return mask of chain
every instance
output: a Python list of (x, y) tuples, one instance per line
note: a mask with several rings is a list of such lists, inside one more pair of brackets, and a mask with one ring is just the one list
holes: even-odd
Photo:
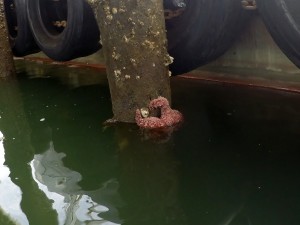
[(247, 10), (255, 10), (257, 8), (256, 1), (257, 0), (242, 0), (241, 3), (242, 3), (242, 7)]
[(64, 27), (64, 29), (67, 25), (67, 21), (65, 20), (61, 20), (63, 21), (53, 21), (52, 24), (56, 27)]
[(165, 9), (164, 12), (165, 20), (167, 20), (172, 19), (181, 15), (185, 10), (185, 8), (180, 8), (175, 10)]

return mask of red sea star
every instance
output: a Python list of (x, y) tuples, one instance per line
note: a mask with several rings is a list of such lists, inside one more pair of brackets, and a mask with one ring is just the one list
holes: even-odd
[(181, 113), (179, 111), (171, 109), (168, 100), (165, 98), (160, 96), (156, 99), (152, 100), (149, 104), (148, 108), (151, 110), (158, 109), (160, 109), (160, 117), (154, 117), (150, 116), (150, 117), (143, 118), (140, 110), (138, 109), (136, 110), (136, 114), (135, 119), (138, 126), (142, 128), (148, 129), (165, 128), (174, 126), (182, 122), (183, 121), (183, 117)]

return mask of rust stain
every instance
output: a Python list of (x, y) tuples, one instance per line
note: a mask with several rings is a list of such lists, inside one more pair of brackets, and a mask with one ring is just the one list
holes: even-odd
[(102, 71), (104, 71), (106, 70), (106, 66), (103, 64), (95, 64), (91, 63), (77, 62), (73, 61), (63, 62), (59, 62), (52, 60), (48, 58), (36, 57), (26, 57), (22, 58), (19, 58), (26, 61), (37, 62), (41, 62), (50, 64), (54, 64), (54, 63), (58, 65), (73, 66), (84, 68), (90, 68)]
[[(233, 85), (250, 87), (270, 89), (274, 90), (290, 92), (296, 93), (300, 93), (300, 83), (294, 82), (287, 82), (276, 80), (260, 79), (256, 77), (246, 79), (240, 78), (234, 78), (228, 74), (221, 74), (225, 76), (220, 76), (220, 74), (204, 71), (197, 71), (193, 73), (188, 73), (180, 75), (172, 78), (175, 79), (191, 79), (201, 81), (214, 82), (221, 83), (229, 85)], [(46, 58), (38, 57), (25, 57), (22, 59), (34, 62), (42, 62), (51, 64), (53, 63), (57, 63), (58, 65), (73, 66), (84, 68), (91, 68), (102, 72), (106, 72), (106, 66), (103, 64), (97, 64), (78, 62), (71, 61), (67, 62), (56, 62), (50, 59)], [(135, 79), (141, 79), (138, 75)]]

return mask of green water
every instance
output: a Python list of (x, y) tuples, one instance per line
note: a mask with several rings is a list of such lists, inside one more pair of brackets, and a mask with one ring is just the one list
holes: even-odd
[(113, 127), (106, 127), (101, 124), (112, 115), (109, 91), (104, 74), (91, 69), (69, 68), (58, 65), (46, 65), (17, 61), (18, 80), (14, 81), (0, 81), (0, 130), (4, 137), (0, 142), (0, 225), (18, 224), (23, 225), (77, 225), (81, 224), (94, 225), (98, 224), (111, 225), (117, 224), (142, 225), (300, 225), (300, 165), (299, 161), (300, 141), (300, 95), (296, 94), (194, 81), (177, 78), (172, 78), (173, 107), (180, 110), (185, 116), (185, 122), (181, 128), (170, 136), (162, 139), (152, 139), (133, 125), (120, 125)]

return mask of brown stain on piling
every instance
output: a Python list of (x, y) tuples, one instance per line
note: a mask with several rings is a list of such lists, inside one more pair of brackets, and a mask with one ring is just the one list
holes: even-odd
[(15, 74), (15, 70), (13, 61), (13, 57), (9, 41), (8, 32), (5, 15), (4, 10), (4, 2), (0, 0), (0, 78), (6, 78), (11, 76)]

